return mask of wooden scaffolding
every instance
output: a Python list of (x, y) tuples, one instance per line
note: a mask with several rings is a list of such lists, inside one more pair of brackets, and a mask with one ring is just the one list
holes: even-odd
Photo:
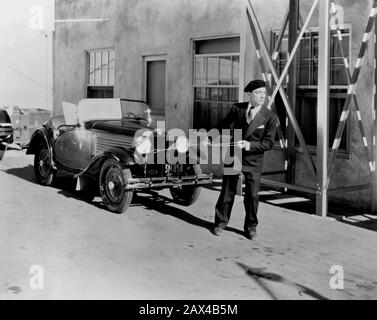
[[(277, 132), (281, 147), (284, 151), (285, 171), (268, 172), (268, 175), (285, 173), (285, 183), (262, 178), (262, 184), (270, 186), (293, 190), (312, 194), (316, 196), (316, 214), (323, 217), (327, 217), (328, 209), (328, 193), (334, 191), (353, 191), (369, 189), (371, 196), (371, 210), (372, 214), (377, 214), (377, 185), (376, 162), (377, 153), (376, 142), (377, 122), (376, 118), (377, 100), (376, 79), (377, 81), (376, 60), (374, 58), (374, 98), (372, 110), (373, 117), (367, 121), (372, 121), (372, 142), (368, 143), (365, 127), (366, 122), (362, 119), (362, 115), (358, 101), (356, 89), (368, 44), (373, 38), (374, 42), (375, 57), (377, 50), (376, 38), (377, 28), (376, 20), (377, 8), (377, 0), (374, 0), (366, 25), (358, 56), (352, 71), (350, 64), (342, 49), (342, 34), (337, 19), (333, 19), (337, 37), (347, 77), (348, 88), (345, 101), (332, 147), (329, 150), (329, 117), (330, 75), (330, 40), (331, 32), (330, 19), (336, 15), (336, 4), (330, 0), (314, 0), (310, 10), (305, 21), (300, 21), (299, 0), (289, 0), (289, 5), (277, 40), (274, 49), (270, 52), (256, 13), (250, 0), (245, 0), (245, 29), (242, 36), (246, 38), (246, 29), (249, 28), (262, 74), (267, 84), (267, 90), (269, 98), (268, 107), (277, 112), (274, 103), (276, 95), (280, 94), (289, 120), (285, 138), (280, 123)], [(318, 68), (317, 125), (317, 136), (316, 161), (313, 160), (295, 115), (296, 100), (288, 97), (296, 97), (298, 60), (297, 55), (298, 48), (317, 7), (319, 5), (319, 33)], [(330, 189), (329, 186), (334, 174), (335, 162), (351, 107), (355, 109), (370, 174), (370, 180), (367, 184), (347, 186)], [(309, 165), (309, 170), (315, 183), (315, 188), (299, 186), (295, 183), (295, 140), (296, 136), (303, 154)], [(288, 28), (288, 61), (279, 76), (275, 64), (287, 26)], [(245, 40), (241, 46), (241, 54), (247, 50)], [(288, 75), (288, 80), (286, 89), (282, 86)]]

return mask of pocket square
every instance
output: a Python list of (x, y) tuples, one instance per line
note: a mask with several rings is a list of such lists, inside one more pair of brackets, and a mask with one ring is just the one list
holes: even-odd
[(256, 129), (262, 129), (266, 127), (263, 125), (260, 126)]

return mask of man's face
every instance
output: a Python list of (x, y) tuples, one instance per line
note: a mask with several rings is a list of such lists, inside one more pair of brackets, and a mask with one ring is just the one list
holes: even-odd
[(263, 87), (255, 90), (250, 93), (248, 93), (249, 97), (249, 100), (250, 104), (256, 107), (264, 104), (266, 99), (266, 89), (267, 88)]

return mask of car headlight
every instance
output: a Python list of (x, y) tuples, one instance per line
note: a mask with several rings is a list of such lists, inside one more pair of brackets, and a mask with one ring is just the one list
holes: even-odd
[(144, 134), (135, 139), (135, 147), (136, 151), (140, 154), (147, 154), (151, 152), (152, 147), (152, 143), (149, 135), (144, 135)]
[(179, 153), (186, 153), (188, 151), (189, 147), (189, 143), (188, 139), (184, 136), (179, 136), (176, 141), (176, 148)]

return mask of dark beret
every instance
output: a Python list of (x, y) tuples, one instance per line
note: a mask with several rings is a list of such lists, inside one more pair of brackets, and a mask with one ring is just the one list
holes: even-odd
[(253, 80), (248, 83), (244, 90), (244, 92), (251, 92), (257, 89), (264, 87), (266, 87), (266, 85), (265, 81), (261, 80)]

